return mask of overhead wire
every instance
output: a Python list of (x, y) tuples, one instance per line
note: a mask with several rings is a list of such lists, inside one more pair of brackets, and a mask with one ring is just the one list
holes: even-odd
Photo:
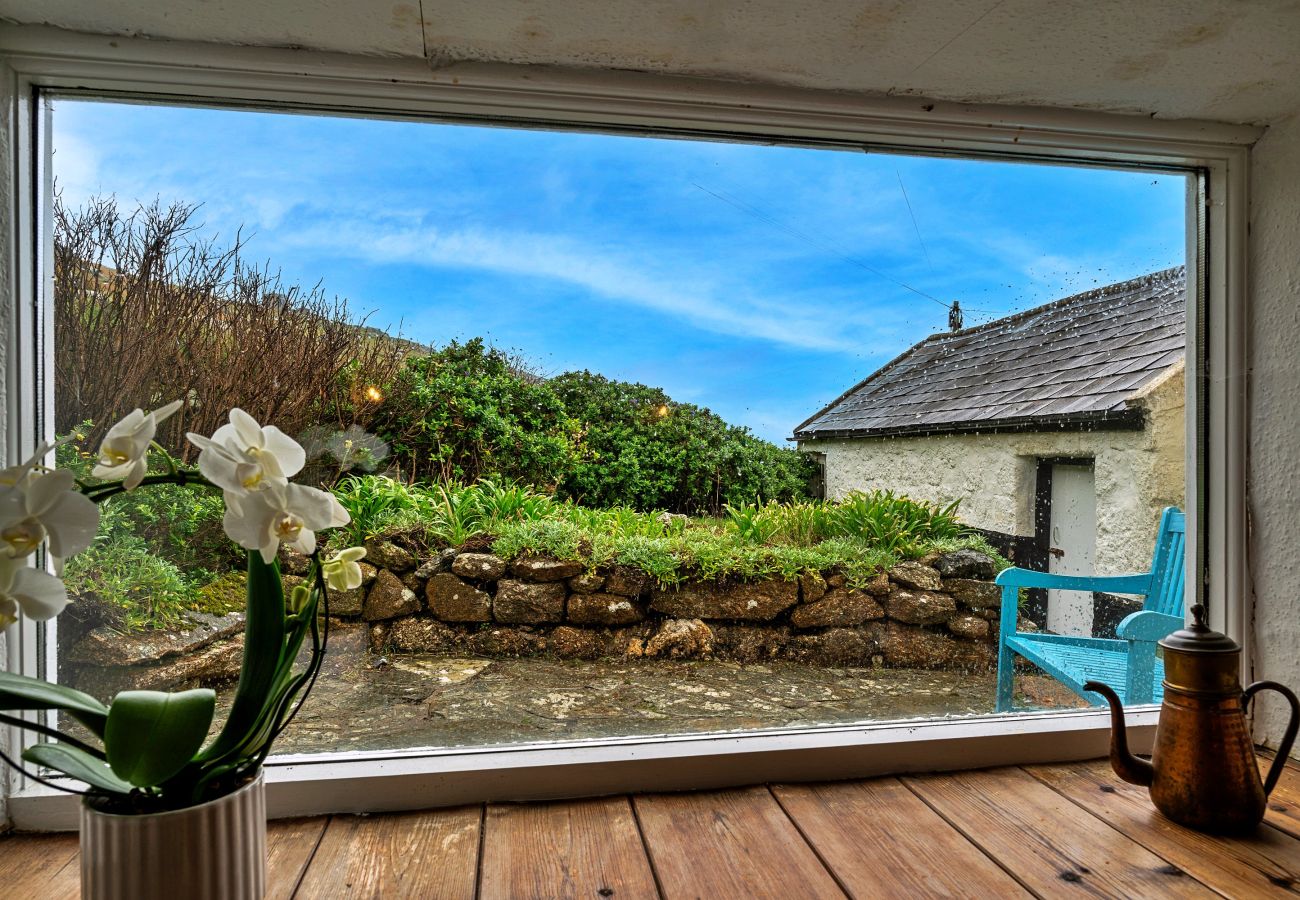
[(694, 187), (726, 203), (744, 211), (805, 242), (831, 253), (844, 260), (870, 272), (885, 280), (947, 308), (951, 305), (923, 291), (895, 279), (834, 247), (793, 227), (779, 221), (756, 208), (724, 193), (714, 191), (695, 182), (691, 182)]
[(914, 211), (907, 193), (899, 170), (895, 167), (895, 172), (900, 188), (904, 200), (916, 234), (919, 243), (922, 249), (931, 272), (933, 275), (934, 269), (933, 264), (926, 244), (921, 234), (917, 220)]

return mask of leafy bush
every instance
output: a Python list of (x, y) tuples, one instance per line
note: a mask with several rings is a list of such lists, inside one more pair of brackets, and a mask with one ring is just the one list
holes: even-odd
[(743, 427), (732, 426), (705, 408), (674, 402), (662, 389), (612, 380), (586, 372), (564, 374), (549, 381), (570, 416), (581, 424), (574, 464), (559, 481), (559, 495), (593, 507), (625, 505), (642, 510), (664, 509), (682, 513), (719, 513), (726, 504), (767, 500), (784, 501), (807, 497), (814, 466), (804, 455), (759, 439)]
[(660, 389), (612, 380), (586, 372), (565, 374), (546, 381), (529, 374), (511, 357), (477, 339), (407, 359), (370, 425), (391, 445), (400, 474), (409, 481), (472, 482), (484, 478), (541, 485), (563, 498), (592, 507), (628, 506), (636, 509), (718, 514), (726, 504), (806, 498), (814, 464), (792, 449), (777, 447), (699, 407), (675, 402)]
[(393, 383), (371, 425), (391, 445), (395, 459), (407, 479), (436, 482), (473, 481), (486, 476), (551, 485), (558, 474), (567, 471), (573, 460), (573, 438), (577, 428), (548, 384), (525, 376), (506, 354), (476, 338), (463, 344), (454, 341), (438, 351), (408, 359)]

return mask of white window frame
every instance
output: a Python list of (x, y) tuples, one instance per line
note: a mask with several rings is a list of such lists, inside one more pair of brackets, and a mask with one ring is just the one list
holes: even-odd
[[(4, 404), (8, 459), (25, 457), (41, 434), (49, 438), (52, 378), (41, 378), (41, 363), (52, 336), (46, 259), (53, 247), (45, 213), (50, 207), (42, 95), (65, 94), (384, 118), (409, 118), (729, 139), (813, 146), (855, 146), (864, 150), (1193, 171), (1188, 207), (1204, 217), (1203, 228), (1189, 220), (1187, 254), (1189, 287), (1188, 369), (1189, 457), (1187, 492), (1189, 526), (1196, 539), (1187, 560), (1189, 590), (1210, 604), (1215, 625), (1248, 643), (1245, 495), (1246, 220), (1249, 148), (1261, 131), (1248, 127), (1052, 109), (964, 105), (911, 98), (883, 98), (616, 72), (471, 65), (432, 70), (423, 60), (391, 60), (306, 52), (90, 36), (37, 27), (15, 27), (0, 34), (0, 206), (0, 302), (4, 302)], [(963, 719), (597, 741), (464, 750), (434, 749), (273, 757), (267, 767), (269, 808), (272, 816), (416, 808), (497, 799), (536, 799), (631, 791), (712, 787), (780, 780), (808, 780), (1095, 757), (1104, 754), (1110, 727), (1103, 709)], [(34, 829), (76, 828), (76, 799), (17, 779), (7, 803), (16, 826)], [(6, 631), (8, 669), (50, 677), (52, 665), (31, 622), (20, 622)], [(1139, 749), (1152, 739), (1156, 712), (1148, 707), (1129, 714), (1130, 739)]]

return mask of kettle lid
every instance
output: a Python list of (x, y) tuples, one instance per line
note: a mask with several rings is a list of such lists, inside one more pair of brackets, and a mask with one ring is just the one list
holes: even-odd
[(1241, 645), (1228, 636), (1210, 629), (1206, 621), (1206, 608), (1201, 604), (1197, 604), (1192, 607), (1193, 623), (1185, 628), (1176, 631), (1159, 641), (1159, 645), (1168, 650), (1193, 653), (1229, 653), (1241, 651)]

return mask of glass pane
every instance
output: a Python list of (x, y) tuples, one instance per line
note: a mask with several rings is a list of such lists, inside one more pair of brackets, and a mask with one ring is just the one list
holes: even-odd
[[(184, 467), (197, 459), (185, 432), (213, 435), (235, 406), (297, 440), (308, 460), (294, 481), (335, 491), (353, 521), (320, 537), (329, 551), (364, 545), (363, 586), (331, 596), (329, 655), (309, 703), (277, 746), (280, 752), (455, 746), (984, 715), (997, 711), (999, 633), (1010, 624), (1040, 664), (1016, 656), (1010, 712), (1087, 705), (1048, 663), (1115, 674), (1129, 660), (1127, 644), (1035, 643), (1042, 634), (1116, 639), (1116, 624), (1135, 609), (1180, 610), (1162, 573), (1145, 599), (1104, 583), (1004, 591), (993, 580), (1006, 567), (1082, 576), (1151, 572), (1157, 547), (1179, 554), (1161, 511), (1184, 505), (1184, 177), (1176, 174), (865, 154), (846, 151), (63, 100), (56, 104), (56, 410), (62, 461), (88, 478), (107, 429), (129, 411), (182, 401), (156, 439)], [(228, 705), (241, 658), (244, 551), (226, 534), (221, 493), (171, 485), (142, 488), (106, 503), (98, 542), (65, 568), (75, 601), (59, 620), (59, 678), (106, 699), (120, 689), (214, 686)], [(287, 579), (303, 577), (305, 557), (281, 550)]]

